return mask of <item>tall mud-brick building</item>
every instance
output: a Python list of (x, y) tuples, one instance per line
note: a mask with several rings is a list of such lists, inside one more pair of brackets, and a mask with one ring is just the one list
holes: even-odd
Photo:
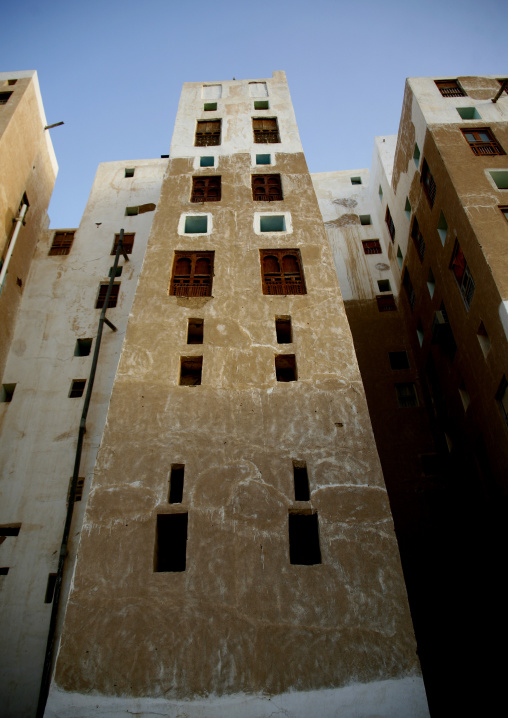
[[(201, 716), (268, 716), (279, 710), (291, 716), (426, 716), (427, 707), (390, 510), (352, 340), (321, 215), (302, 150), (285, 75), (276, 71), (270, 80), (184, 84), (169, 156), (128, 321), (88, 500), (46, 716), (70, 716), (150, 714)], [(133, 202), (116, 221), (134, 234), (147, 206)]]

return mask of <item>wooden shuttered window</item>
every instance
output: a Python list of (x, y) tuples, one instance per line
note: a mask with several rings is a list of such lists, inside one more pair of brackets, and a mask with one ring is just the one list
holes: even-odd
[(74, 238), (74, 232), (56, 232), (54, 236), (52, 244), (50, 249), (48, 253), (50, 256), (54, 256), (69, 255), (73, 242)]
[(366, 240), (362, 241), (363, 249), (365, 254), (381, 254), (382, 251), (379, 240)]
[[(120, 283), (114, 283), (113, 285), (108, 304), (108, 308), (113, 308), (117, 306), (118, 297), (119, 295)], [(100, 285), (99, 292), (96, 304), (96, 308), (103, 308), (106, 297), (109, 284), (105, 283)]]
[(422, 170), (421, 179), (425, 193), (429, 202), (430, 206), (433, 207), (435, 199), (436, 193), (436, 185), (433, 177), (430, 171), (426, 159), (423, 162)]
[(462, 133), (469, 144), (474, 154), (478, 156), (493, 155), (504, 155), (505, 153), (489, 128), (479, 128), (471, 129), (462, 129)]
[(220, 201), (221, 199), (221, 176), (209, 176), (207, 177), (192, 177), (192, 183), (191, 202)]
[(392, 311), (396, 311), (397, 307), (393, 295), (389, 294), (387, 295), (377, 295), (376, 298), (377, 305), (380, 312)]
[(253, 118), (254, 143), (280, 143), (280, 138), (277, 120), (276, 118)]
[[(124, 233), (123, 240), (123, 247), (126, 254), (131, 254), (133, 250), (134, 239), (135, 237), (135, 233)], [(116, 255), (117, 250), (119, 242), (120, 234), (115, 234), (115, 238), (113, 247), (111, 251), (111, 255)]]
[(252, 175), (252, 183), (253, 201), (281, 201), (283, 198), (280, 174), (269, 174), (265, 175)]
[(200, 296), (211, 296), (213, 274), (214, 252), (192, 252), (176, 251), (174, 259), (173, 270), (170, 286), (170, 296), (187, 296), (191, 297)]
[(455, 243), (450, 266), (465, 303), (467, 310), (470, 307), (473, 297), (475, 289), (475, 283), (470, 271), (469, 267), (459, 243), (457, 239)]
[(221, 120), (215, 120), (211, 121), (197, 121), (195, 140), (195, 146), (211, 146), (220, 145), (221, 141)]
[(306, 290), (301, 261), (300, 252), (298, 249), (275, 249), (273, 250), (260, 250), (263, 291), (264, 294), (271, 295), (301, 295), (306, 294)]
[(388, 205), (387, 205), (385, 217), (385, 221), (387, 225), (388, 229), (392, 242), (393, 243), (394, 242), (395, 232), (395, 227)]
[(466, 93), (462, 90), (458, 84), (457, 80), (442, 80), (438, 81), (435, 81), (435, 83), (443, 97), (459, 97), (466, 96)]

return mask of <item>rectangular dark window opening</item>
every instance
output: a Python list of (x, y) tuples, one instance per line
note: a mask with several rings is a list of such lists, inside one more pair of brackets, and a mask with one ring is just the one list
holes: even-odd
[(412, 238), (420, 261), (422, 263), (424, 259), (426, 246), (422, 233), (419, 229), (419, 225), (416, 217), (414, 217), (411, 233)]
[(0, 567), (0, 576), (5, 575), (7, 575), (9, 571), (9, 567)]
[(319, 534), (318, 517), (317, 513), (306, 514), (293, 512), (289, 512), (289, 533), (290, 563), (296, 565), (313, 565), (321, 563), (321, 555), (319, 541)]
[(186, 551), (188, 519), (188, 513), (182, 514), (160, 514), (157, 516), (154, 572), (183, 572), (186, 568)]
[(183, 386), (196, 386), (201, 384), (203, 356), (197, 357), (181, 357), (180, 376), (179, 384)]
[(263, 293), (267, 295), (299, 295), (306, 294), (306, 289), (303, 274), (300, 253), (298, 249), (274, 249), (272, 250), (260, 250), (262, 273)]
[(0, 537), (18, 536), (21, 527), (21, 523), (12, 523), (14, 524), (0, 525)]
[(395, 384), (397, 399), (399, 408), (410, 408), (419, 406), (418, 398), (415, 384), (411, 382), (404, 383)]
[(252, 185), (253, 201), (281, 201), (283, 198), (280, 174), (269, 174), (265, 175), (252, 175)]
[(77, 339), (74, 352), (74, 356), (79, 356), (81, 357), (90, 355), (92, 343), (92, 338), (84, 338), (82, 339)]
[(436, 195), (436, 184), (432, 175), (430, 171), (426, 160), (424, 159), (423, 163), (422, 168), (421, 180), (425, 194), (429, 202), (431, 208), (433, 207)]
[(168, 500), (170, 504), (177, 504), (182, 503), (183, 495), (184, 475), (185, 465), (181, 464), (173, 464), (171, 467), (170, 479), (169, 496)]
[(188, 321), (187, 344), (203, 344), (203, 337), (204, 319), (197, 319), (189, 318)]
[(280, 143), (280, 138), (277, 120), (276, 118), (253, 118), (253, 123), (254, 143)]
[(296, 360), (295, 355), (277, 355), (275, 359), (276, 377), (278, 382), (289, 382), (296, 381), (297, 379)]
[(0, 92), (0, 105), (5, 105), (11, 96), (12, 94), (12, 92)]
[(215, 158), (212, 156), (201, 156), (200, 159), (200, 167), (213, 167), (215, 163)]
[(214, 252), (190, 252), (176, 251), (174, 259), (173, 270), (170, 287), (170, 295), (175, 296), (211, 296), (213, 274)]
[(363, 248), (365, 255), (374, 254), (378, 254), (382, 253), (382, 251), (379, 240), (366, 240), (362, 241)]
[(398, 351), (394, 352), (389, 352), (389, 357), (390, 365), (392, 370), (402, 370), (409, 369), (410, 367), (408, 356), (406, 351)]
[(262, 110), (269, 109), (269, 101), (267, 100), (255, 100), (254, 103), (254, 109), (258, 110)]
[[(99, 288), (99, 292), (98, 297), (96, 303), (96, 308), (103, 308), (106, 297), (109, 283), (102, 283)], [(119, 295), (120, 283), (114, 283), (111, 292), (108, 304), (108, 308), (113, 308), (117, 306), (118, 297)]]
[(47, 585), (44, 603), (48, 604), (52, 603), (53, 599), (56, 582), (57, 574), (55, 573), (49, 573), (48, 578)]
[(306, 462), (302, 461), (293, 460), (294, 484), (295, 501), (310, 501), (310, 493), (308, 476)]
[(468, 311), (474, 295), (475, 287), (475, 283), (466, 260), (463, 252), (457, 239), (455, 243), (450, 266), (464, 301)]
[(192, 178), (191, 202), (198, 203), (221, 200), (221, 176), (210, 176), (208, 177), (202, 176)]
[(135, 168), (125, 168), (125, 178), (129, 178), (133, 177), (135, 172)]
[[(115, 273), (115, 277), (118, 277), (122, 275), (123, 270), (123, 266), (117, 266), (116, 269)], [(108, 274), (109, 277), (111, 277), (113, 272), (113, 267), (110, 267)]]
[(74, 232), (55, 232), (52, 244), (48, 254), (50, 256), (60, 256), (69, 255), (70, 253), (74, 238)]
[(217, 102), (206, 102), (208, 103), (204, 103), (204, 111), (216, 111), (217, 109)]
[(288, 315), (284, 317), (277, 317), (275, 320), (277, 343), (282, 344), (288, 344), (292, 343), (292, 330), (291, 319)]
[(391, 291), (391, 287), (390, 282), (387, 278), (386, 280), (377, 280), (379, 292), (389, 292)]
[[(85, 477), (78, 477), (75, 490), (74, 497), (74, 502), (79, 502), (82, 500), (84, 487)], [(69, 502), (72, 482), (72, 477), (70, 477), (68, 490), (67, 497), (67, 503)]]
[(0, 391), (0, 403), (8, 403), (12, 401), (13, 395), (16, 387), (16, 383), (12, 383), (10, 384), (2, 384)]
[(388, 205), (387, 205), (385, 217), (385, 221), (387, 225), (388, 229), (392, 242), (393, 243), (394, 242), (395, 232), (395, 227)]
[[(124, 233), (123, 240), (123, 248), (126, 254), (132, 254), (135, 235), (135, 233)], [(120, 233), (115, 234), (115, 238), (113, 246), (110, 255), (116, 255), (120, 237)]]
[(195, 146), (216, 146), (221, 144), (221, 120), (203, 121), (197, 121), (197, 124), (195, 138)]
[(83, 396), (84, 391), (86, 383), (85, 379), (81, 380), (72, 380), (71, 387), (68, 396), (70, 398), (78, 398)]
[(350, 178), (352, 186), (353, 185), (360, 185), (362, 184), (362, 180), (361, 177), (357, 176), (358, 177), (352, 177)]
[(384, 294), (382, 295), (377, 295), (376, 298), (377, 305), (380, 312), (396, 311), (397, 308), (393, 294)]

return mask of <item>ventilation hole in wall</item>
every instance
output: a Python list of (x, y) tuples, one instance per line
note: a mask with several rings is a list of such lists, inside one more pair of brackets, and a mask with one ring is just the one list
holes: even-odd
[(80, 339), (77, 339), (75, 347), (74, 356), (86, 356), (90, 355), (92, 343), (92, 338), (84, 338)]
[(310, 501), (310, 496), (309, 483), (306, 462), (302, 461), (293, 460), (294, 486), (295, 501)]
[(188, 513), (182, 514), (159, 514), (157, 517), (154, 571), (158, 572), (181, 572), (186, 570), (186, 556)]
[(275, 322), (276, 330), (277, 343), (282, 344), (287, 344), (292, 343), (292, 333), (291, 318), (288, 316), (282, 316), (276, 318)]
[(202, 366), (203, 356), (198, 357), (181, 357), (180, 378), (179, 384), (183, 386), (196, 386), (201, 384), (202, 370)]
[(190, 318), (188, 321), (187, 344), (203, 344), (203, 338), (204, 320), (200, 319)]
[(290, 563), (298, 565), (312, 565), (321, 563), (321, 555), (319, 541), (319, 536), (318, 517), (317, 513), (289, 512), (289, 533), (290, 555)]
[(295, 355), (277, 355), (275, 359), (276, 377), (278, 382), (291, 382), (297, 380), (296, 362)]
[(168, 500), (170, 504), (174, 504), (181, 503), (183, 498), (184, 473), (185, 467), (183, 464), (173, 464), (171, 467), (170, 480), (169, 495)]

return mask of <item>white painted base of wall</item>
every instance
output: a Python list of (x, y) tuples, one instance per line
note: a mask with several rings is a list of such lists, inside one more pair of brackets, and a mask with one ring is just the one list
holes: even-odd
[(428, 718), (429, 714), (423, 681), (420, 677), (408, 677), (403, 679), (380, 681), (367, 684), (357, 684), (341, 688), (286, 693), (271, 697), (240, 694), (222, 697), (211, 696), (206, 699), (184, 701), (168, 700), (161, 698), (129, 698), (69, 693), (52, 686), (44, 718), (88, 718), (92, 716), (106, 716), (110, 718), (127, 718), (134, 715), (138, 718), (147, 718), (151, 716), (164, 716), (168, 718), (272, 718), (278, 716), (286, 718), (308, 718), (313, 715), (322, 718), (415, 718)]

